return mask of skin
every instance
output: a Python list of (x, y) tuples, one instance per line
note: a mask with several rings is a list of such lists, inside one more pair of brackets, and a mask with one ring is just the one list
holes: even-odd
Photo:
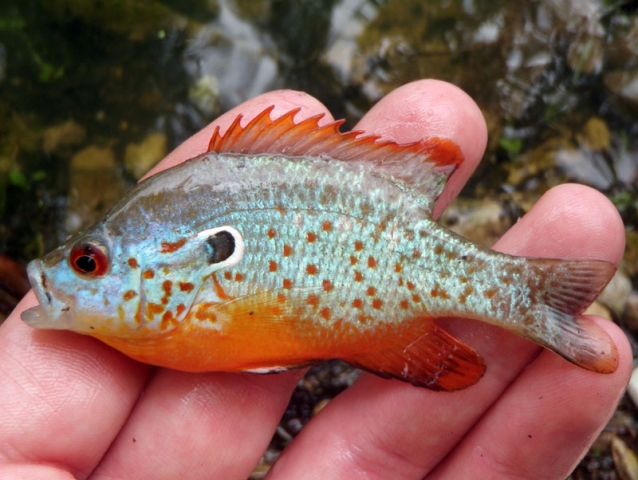
[[(0, 477), (61, 479), (170, 478), (247, 478), (269, 442), (302, 371), (263, 376), (219, 373), (190, 374), (144, 366), (91, 338), (64, 331), (35, 331), (19, 320), (19, 313), (35, 304), (33, 293), (28, 294), (0, 329)], [(610, 417), (630, 376), (631, 354), (626, 338), (615, 324), (598, 319), (619, 347), (620, 365), (615, 374), (603, 375), (583, 370), (525, 340), (488, 325), (460, 319), (446, 319), (444, 327), (484, 355), (488, 371), (477, 385), (455, 393), (437, 393), (367, 374), (322, 410), (287, 448), (269, 474), (268, 479), (348, 478), (353, 479), (539, 478), (562, 479), (569, 474)], [(599, 193), (585, 186), (565, 185), (550, 190), (494, 247), (500, 251), (523, 255), (604, 259), (618, 264), (624, 248), (624, 229), (615, 208)], [(486, 143), (486, 127), (479, 109), (465, 93), (446, 83), (426, 79), (401, 87), (380, 101), (356, 127), (404, 143), (435, 134), (457, 141), (465, 156), (465, 163), (454, 173), (436, 207), (437, 215), (455, 197), (480, 160)], [(258, 96), (227, 113), (172, 152), (154, 171), (158, 171), (202, 153), (216, 124), (225, 129), (239, 112), (248, 120), (269, 105), (276, 105), (274, 117), (300, 105), (297, 120), (325, 111), (325, 122), (332, 118), (323, 105), (301, 92), (279, 91)]]

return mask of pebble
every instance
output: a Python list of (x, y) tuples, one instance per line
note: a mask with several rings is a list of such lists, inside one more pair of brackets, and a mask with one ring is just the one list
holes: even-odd
[(145, 138), (138, 144), (131, 143), (126, 146), (124, 163), (127, 172), (135, 179), (139, 179), (145, 174), (155, 165), (166, 156), (167, 150), (167, 141), (166, 136), (162, 133), (152, 133)]

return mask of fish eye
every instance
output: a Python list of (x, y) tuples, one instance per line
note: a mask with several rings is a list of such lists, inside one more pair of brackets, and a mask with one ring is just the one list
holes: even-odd
[(108, 269), (109, 263), (105, 248), (101, 246), (92, 244), (81, 244), (74, 247), (71, 251), (69, 257), (69, 262), (73, 270), (77, 273), (85, 276), (98, 277), (104, 275)]

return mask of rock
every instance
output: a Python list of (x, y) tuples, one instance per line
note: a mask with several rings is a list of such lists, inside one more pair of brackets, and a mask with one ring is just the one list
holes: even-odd
[(613, 436), (611, 442), (611, 450), (616, 470), (621, 480), (638, 480), (638, 458), (634, 452), (617, 436)]
[(623, 317), (623, 322), (630, 331), (634, 332), (638, 332), (638, 292), (634, 292), (629, 295)]
[(609, 309), (599, 302), (597, 301), (593, 303), (585, 310), (584, 315), (594, 315), (602, 317), (608, 320), (613, 321), (613, 317)]
[(441, 223), (448, 228), (471, 241), (490, 248), (512, 224), (512, 220), (500, 203), (493, 200), (482, 200), (456, 199), (448, 208), (441, 218)]
[(167, 144), (166, 136), (162, 133), (154, 133), (149, 135), (139, 144), (128, 144), (125, 151), (125, 158), (124, 160), (126, 171), (136, 179), (140, 178), (150, 170), (157, 163), (166, 156)]
[(631, 282), (624, 272), (618, 270), (610, 282), (600, 295), (598, 299), (601, 303), (608, 307), (617, 317), (621, 317), (632, 289)]
[(212, 75), (203, 75), (197, 79), (194, 85), (189, 88), (189, 98), (194, 105), (203, 113), (210, 118), (217, 113), (219, 113), (219, 96), (220, 94), (218, 81), (216, 76)]
[(43, 133), (43, 150), (49, 153), (62, 153), (69, 148), (80, 144), (85, 140), (86, 134), (86, 130), (72, 119), (65, 122), (45, 129)]
[(111, 148), (92, 145), (83, 149), (71, 159), (69, 180), (70, 185), (65, 225), (67, 233), (74, 233), (94, 223), (123, 195), (125, 188), (124, 181), (117, 173), (115, 156)]
[(595, 116), (591, 116), (583, 128), (581, 133), (578, 137), (581, 144), (591, 150), (596, 151), (601, 151), (609, 148), (611, 144), (611, 134), (606, 122), (602, 118)]
[(578, 35), (576, 39), (570, 45), (567, 54), (567, 63), (576, 75), (583, 74), (598, 74), (602, 70), (603, 64), (603, 45), (601, 39), (594, 36)]
[(638, 104), (638, 69), (622, 69), (610, 71), (603, 75), (603, 80), (606, 87), (613, 93), (630, 102), (635, 108)]

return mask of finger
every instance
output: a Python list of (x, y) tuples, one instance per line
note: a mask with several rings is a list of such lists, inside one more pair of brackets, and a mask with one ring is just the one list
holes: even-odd
[[(188, 374), (158, 369), (124, 428), (95, 474), (95, 478), (141, 478), (153, 471), (153, 479), (184, 477), (192, 479), (203, 478), (246, 479), (267, 447), (296, 384), (303, 372), (293, 372), (271, 376), (220, 374)], [(324, 112), (324, 122), (331, 121), (331, 117), (323, 105), (307, 95), (289, 91), (281, 91), (265, 94), (243, 104), (214, 122), (194, 139), (194, 145), (183, 145), (158, 167), (166, 168), (168, 164), (183, 161), (185, 155), (197, 155), (203, 152), (213, 129), (218, 125), (223, 129), (241, 113), (246, 123), (268, 106), (275, 105), (274, 118), (294, 108), (302, 107), (295, 119), (299, 121)], [(161, 451), (161, 468), (156, 464)], [(177, 443), (176, 438), (185, 438)]]
[[(314, 418), (284, 452), (271, 471), (273, 479), (308, 478), (310, 472), (321, 478), (350, 478), (361, 476), (368, 478), (421, 478), (440, 462), (537, 354), (539, 347), (493, 326), (457, 319), (447, 322), (446, 328), (484, 356), (487, 366), (487, 373), (477, 384), (465, 390), (451, 393), (435, 393), (393, 381), (386, 381), (366, 374), (350, 389), (335, 399)], [(593, 257), (617, 263), (622, 253), (624, 230), (615, 208), (596, 191), (575, 184), (553, 189), (519, 222), (511, 228), (496, 247), (515, 253), (548, 256)], [(559, 359), (564, 368), (579, 369)], [(543, 250), (537, 247), (534, 239), (544, 244)], [(549, 236), (555, 239), (553, 243), (542, 240)], [(622, 369), (617, 375), (624, 376)]]
[(27, 470), (30, 463), (37, 471), (38, 465), (54, 465), (73, 474), (75, 478), (86, 478), (106, 451), (126, 419), (147, 379), (150, 369), (129, 359), (112, 349), (89, 337), (61, 331), (36, 331), (19, 320), (19, 312), (37, 303), (31, 292), (23, 300), (0, 328), (0, 384), (2, 391), (0, 398), (0, 464), (22, 464)]
[(615, 324), (600, 319), (601, 326), (606, 329), (618, 347), (621, 360), (618, 370), (612, 374), (602, 375), (574, 367), (548, 351), (543, 351), (539, 357), (521, 373), (515, 382), (446, 459), (433, 473), (432, 479), (476, 478), (559, 479), (566, 478), (611, 416), (624, 390), (631, 372), (632, 354), (626, 337)]
[(482, 158), (487, 143), (487, 128), (483, 115), (474, 101), (464, 92), (452, 84), (436, 80), (420, 80), (398, 88), (379, 101), (354, 128), (370, 132), (401, 143), (408, 143), (431, 137), (440, 137), (450, 139), (458, 145), (465, 159), (450, 178), (434, 209), (434, 219), (438, 216), (457, 195)]

